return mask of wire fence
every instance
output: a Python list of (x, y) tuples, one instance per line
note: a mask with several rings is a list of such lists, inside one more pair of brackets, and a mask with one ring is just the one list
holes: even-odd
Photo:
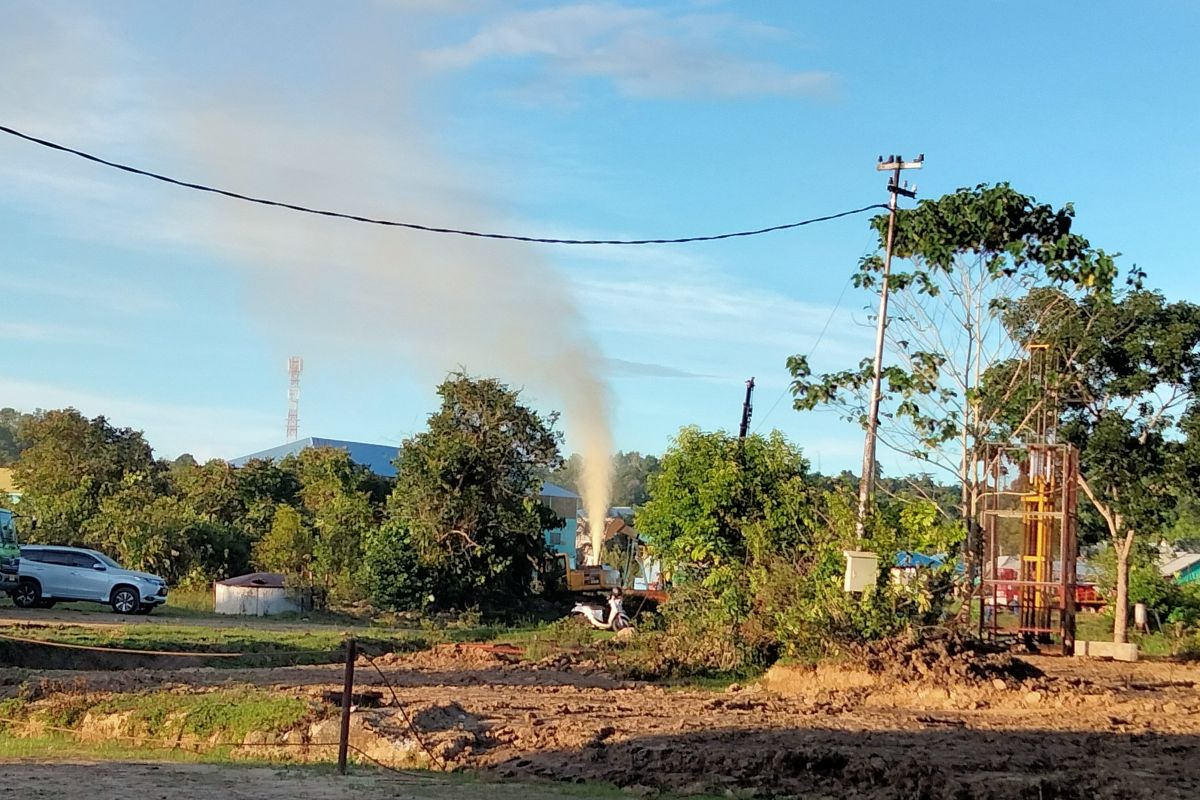
[(184, 741), (187, 711), (175, 738), (106, 731), (102, 741), (84, 735), (79, 728), (54, 724), (38, 717), (23, 718), (0, 716), (0, 742), (6, 756), (21, 758), (44, 758), (64, 749), (81, 748), (102, 751), (122, 747), (144, 751), (155, 751), (167, 757), (198, 758), (228, 750), (242, 757), (271, 761), (299, 760), (287, 754), (289, 750), (300, 749), (303, 761), (338, 762), (340, 772), (345, 775), (350, 753), (360, 761), (397, 774), (412, 775), (409, 771), (384, 762), (352, 743), (350, 722), (355, 711), (354, 700), (356, 696), (355, 665), (360, 658), (373, 670), (391, 695), (391, 704), (386, 709), (394, 710), (412, 738), (428, 758), (431, 768), (447, 772), (451, 766), (427, 741), (409, 713), (389, 677), (371, 655), (360, 650), (352, 636), (335, 650), (285, 651), (266, 653), (172, 651), (106, 647), (49, 641), (0, 633), (0, 639), (24, 647), (38, 646), (57, 649), (129, 656), (196, 658), (242, 658), (248, 656), (299, 656), (340, 654), (344, 662), (344, 685), (340, 694), (341, 708), (340, 733), (335, 741), (312, 741), (300, 730), (298, 740), (242, 741), (194, 738)]

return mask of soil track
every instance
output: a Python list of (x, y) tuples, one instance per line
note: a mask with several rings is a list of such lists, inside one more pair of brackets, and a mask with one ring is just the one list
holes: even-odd
[(80, 787), (86, 786), (89, 800), (128, 800), (132, 798), (175, 798), (197, 800), (398, 800), (557, 800), (570, 795), (553, 786), (504, 785), (466, 782), (422, 776), (412, 778), (388, 774), (355, 775), (348, 778), (305, 770), (201, 764), (107, 762), (49, 763), (25, 761), (0, 764), (0, 780), (8, 796), (30, 798), (66, 798), (79, 796)]
[[(840, 798), (1060, 798), (1188, 798), (1200, 796), (1200, 668), (1166, 663), (1118, 664), (1032, 656), (1009, 670), (962, 676), (957, 668), (934, 669), (910, 682), (864, 668), (775, 669), (761, 683), (724, 692), (676, 691), (615, 679), (596, 666), (561, 657), (533, 666), (482, 648), (451, 646), (428, 652), (376, 660), (426, 745), (452, 768), (481, 770), (499, 777), (610, 781), (640, 794), (659, 790)], [(333, 666), (267, 670), (211, 670), (43, 673), (39, 695), (63, 691), (127, 691), (180, 684), (196, 687), (249, 683), (307, 695), (340, 696), (341, 671)], [(395, 750), (399, 764), (419, 751), (382, 678), (364, 661), (359, 666), (357, 686), (370, 689), (383, 707), (358, 711), (360, 734)]]

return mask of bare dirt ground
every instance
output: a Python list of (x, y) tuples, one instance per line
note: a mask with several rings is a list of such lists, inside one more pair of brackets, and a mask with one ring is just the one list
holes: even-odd
[(494, 784), (388, 774), (354, 775), (347, 778), (306, 770), (202, 764), (108, 762), (46, 763), (24, 761), (0, 764), (0, 793), (9, 797), (34, 798), (64, 798), (80, 796), (80, 787), (86, 786), (89, 800), (128, 800), (132, 798), (185, 798), (189, 800), (382, 800), (545, 800), (556, 800), (565, 796), (580, 796), (553, 785)]
[[(786, 795), (819, 798), (996, 798), (1081, 799), (1106, 798), (1192, 798), (1200, 795), (1200, 666), (1155, 662), (1122, 664), (1044, 656), (975, 658), (950, 652), (886, 654), (890, 660), (865, 658), (840, 667), (773, 669), (761, 682), (723, 692), (681, 691), (615, 679), (596, 665), (562, 656), (532, 665), (484, 648), (452, 646), (429, 652), (377, 659), (383, 678), (364, 660), (358, 665), (357, 699), (365, 708), (357, 712), (356, 741), (380, 758), (394, 751), (397, 763), (418, 763), (426, 746), (448, 767), (506, 778), (612, 782), (638, 795), (663, 790), (750, 796)], [(341, 670), (332, 666), (267, 670), (220, 670), (47, 672), (19, 677), (41, 683), (39, 691), (133, 691), (162, 686), (205, 687), (249, 683), (308, 696), (340, 697)], [(406, 715), (399, 714), (384, 679), (393, 686)], [(4, 680), (13, 693), (18, 675)]]

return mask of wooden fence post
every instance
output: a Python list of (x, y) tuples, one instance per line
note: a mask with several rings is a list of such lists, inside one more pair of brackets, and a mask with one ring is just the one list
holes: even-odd
[(355, 638), (348, 638), (346, 642), (346, 659), (344, 683), (342, 702), (338, 757), (338, 773), (345, 776), (347, 770), (347, 757), (349, 744), (350, 720), (354, 682), (354, 670), (357, 651)]

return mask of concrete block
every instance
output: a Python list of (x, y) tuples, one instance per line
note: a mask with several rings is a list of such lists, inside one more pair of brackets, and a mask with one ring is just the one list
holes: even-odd
[(1117, 661), (1134, 662), (1138, 661), (1138, 649), (1135, 643), (1125, 643), (1121, 644), (1104, 641), (1087, 641), (1075, 640), (1074, 655), (1096, 658), (1110, 658)]

